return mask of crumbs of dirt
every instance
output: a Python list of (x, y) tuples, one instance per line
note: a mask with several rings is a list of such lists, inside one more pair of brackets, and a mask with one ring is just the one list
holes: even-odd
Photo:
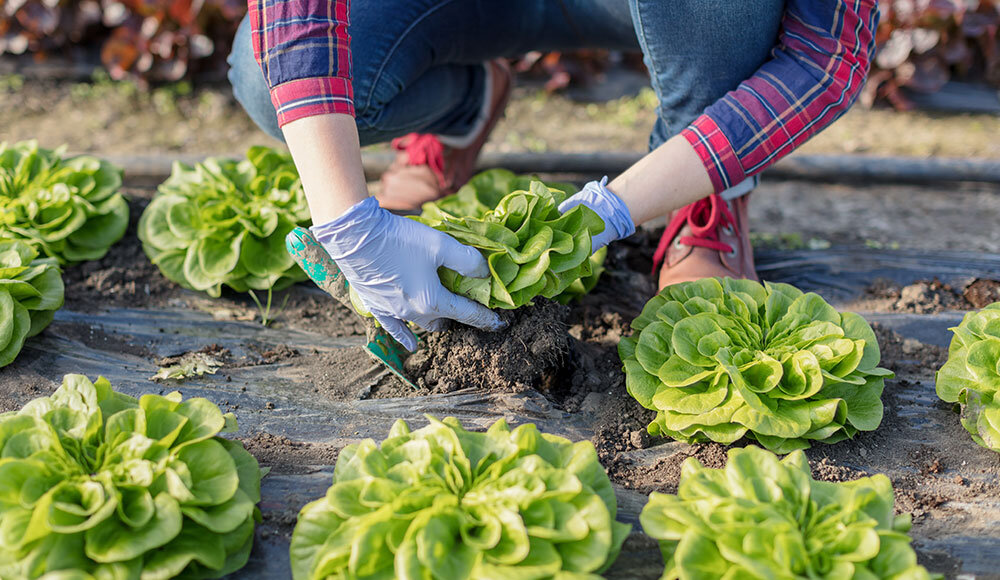
[(405, 369), (421, 389), (431, 393), (445, 393), (467, 388), (476, 388), (490, 391), (521, 392), (532, 388), (544, 393), (553, 391), (558, 385), (558, 377), (570, 350), (570, 337), (567, 331), (568, 308), (552, 301), (539, 299), (533, 305), (512, 311), (501, 311), (500, 316), (509, 326), (501, 332), (488, 332), (465, 326), (456, 326), (447, 332), (429, 333), (425, 338), (426, 346), (410, 356), (405, 362)]
[(980, 309), (985, 307), (993, 303), (1000, 301), (1000, 281), (985, 279), (977, 279), (965, 288), (963, 295), (966, 300), (973, 308)]
[(301, 368), (302, 382), (311, 383), (313, 392), (329, 400), (352, 401), (370, 398), (382, 398), (412, 396), (417, 393), (397, 379), (390, 371), (374, 361), (364, 347), (359, 346), (304, 355), (297, 366)]
[(918, 281), (905, 286), (886, 279), (878, 279), (867, 288), (864, 301), (871, 307), (882, 310), (923, 314), (936, 313), (948, 310), (963, 310), (978, 309), (1000, 300), (1000, 281), (985, 279), (975, 279), (970, 282), (954, 285), (945, 283), (936, 279)]
[[(111, 247), (103, 259), (67, 266), (64, 270), (66, 308), (78, 312), (92, 312), (113, 306), (131, 308), (152, 308), (170, 306), (184, 306), (209, 311), (217, 320), (260, 321), (260, 312), (248, 294), (240, 294), (224, 288), (221, 298), (210, 298), (204, 294), (184, 289), (164, 277), (145, 255), (137, 235), (137, 221), (155, 193), (152, 189), (130, 188), (124, 190), (130, 206), (130, 224), (123, 238)], [(272, 328), (298, 328), (337, 337), (365, 334), (362, 321), (352, 310), (340, 304), (307, 282), (275, 293), (272, 299)]]
[(23, 368), (16, 363), (0, 368), (0, 413), (4, 413), (18, 410), (26, 403), (36, 398), (49, 395), (57, 389), (58, 385), (40, 375), (32, 370)]
[(927, 344), (915, 339), (904, 337), (892, 330), (876, 322), (871, 325), (878, 339), (882, 360), (881, 365), (895, 372), (906, 371), (911, 371), (920, 373), (935, 372), (947, 361), (948, 349), (940, 346)]
[(139, 218), (151, 199), (151, 192), (146, 190), (126, 189), (124, 193), (129, 202), (130, 215), (129, 226), (122, 240), (112, 246), (103, 258), (65, 267), (64, 272), (66, 307), (72, 310), (85, 312), (97, 310), (111, 306), (139, 307), (155, 304), (164, 304), (177, 294), (180, 288), (165, 278), (145, 255), (137, 236), (137, 225)]
[(284, 344), (280, 344), (275, 346), (268, 346), (264, 347), (257, 345), (248, 345), (249, 349), (253, 351), (257, 356), (249, 361), (247, 366), (276, 364), (296, 358), (300, 356), (300, 352), (296, 349)]
[(294, 441), (284, 436), (261, 432), (247, 438), (240, 439), (244, 446), (258, 461), (263, 466), (270, 467), (273, 473), (294, 473), (309, 469), (309, 466), (334, 465), (342, 447), (332, 444)]
[(726, 467), (728, 447), (717, 443), (707, 443), (687, 446), (649, 464), (638, 464), (619, 461), (608, 471), (612, 481), (628, 488), (637, 490), (645, 494), (655, 491), (663, 493), (676, 493), (679, 484), (683, 463), (690, 458), (694, 458), (706, 467), (716, 469)]

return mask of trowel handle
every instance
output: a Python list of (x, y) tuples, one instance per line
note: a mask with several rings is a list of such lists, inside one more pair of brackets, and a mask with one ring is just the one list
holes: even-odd
[(309, 230), (302, 227), (297, 227), (286, 236), (286, 246), (289, 253), (303, 270), (321, 289), (325, 291), (346, 307), (355, 312), (350, 295), (350, 286), (339, 267)]

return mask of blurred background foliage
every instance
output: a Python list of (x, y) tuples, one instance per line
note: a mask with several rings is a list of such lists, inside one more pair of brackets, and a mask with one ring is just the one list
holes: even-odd
[[(0, 55), (18, 55), (35, 61), (56, 58), (99, 63), (113, 80), (132, 79), (143, 85), (187, 79), (221, 79), (235, 30), (246, 9), (246, 0), (0, 0)], [(861, 100), (868, 106), (884, 101), (899, 110), (912, 107), (908, 92), (934, 93), (952, 79), (1000, 86), (1000, 0), (884, 0), (880, 2), (882, 17), (877, 36), (880, 49)], [(641, 55), (590, 50), (571, 53), (530, 53), (514, 62), (520, 74), (537, 79), (552, 93), (574, 85), (594, 84), (613, 66), (642, 70)]]

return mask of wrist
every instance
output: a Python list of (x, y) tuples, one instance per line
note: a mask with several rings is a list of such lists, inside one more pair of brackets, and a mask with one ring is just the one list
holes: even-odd
[(365, 197), (334, 218), (322, 223), (315, 222), (309, 229), (334, 260), (343, 259), (364, 246), (368, 236), (378, 229), (386, 218), (387, 211), (381, 208), (374, 197)]
[(605, 222), (606, 233), (613, 235), (614, 239), (621, 239), (631, 236), (635, 231), (635, 225), (628, 206), (617, 194), (607, 187), (608, 179), (606, 175), (602, 180), (589, 182), (584, 188), (590, 190), (593, 194), (595, 209)]

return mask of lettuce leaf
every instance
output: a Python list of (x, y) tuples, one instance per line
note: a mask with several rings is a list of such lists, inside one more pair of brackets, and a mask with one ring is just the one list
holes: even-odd
[(192, 167), (175, 162), (170, 178), (158, 187), (158, 193), (139, 219), (138, 234), (146, 254), (168, 279), (186, 288), (205, 292), (214, 297), (219, 297), (223, 284), (238, 292), (253, 290), (280, 290), (307, 278), (285, 249), (285, 236), (298, 225), (309, 225), (309, 212), (298, 175), (290, 156), (265, 147), (251, 147), (243, 161), (210, 158)]
[(55, 258), (38, 258), (38, 251), (26, 242), (11, 240), (0, 240), (0, 368), (13, 362), (21, 350), (26, 339), (39, 334), (53, 319), (55, 311), (62, 307), (64, 299), (64, 287), (59, 266)]
[(41, 578), (73, 578), (83, 580), (121, 579), (218, 578), (241, 568), (248, 560), (259, 511), (261, 472), (256, 460), (238, 443), (217, 437), (220, 432), (235, 430), (235, 419), (204, 398), (184, 399), (176, 392), (164, 396), (148, 394), (137, 399), (115, 392), (104, 377), (92, 382), (82, 375), (66, 375), (60, 388), (51, 396), (32, 400), (19, 411), (0, 415), (0, 578), (7, 580), (33, 580)]
[(573, 442), (541, 432), (528, 423), (511, 430), (502, 419), (484, 433), (468, 432), (453, 417), (440, 421), (430, 417), (430, 425), (412, 432), (404, 421), (398, 421), (380, 446), (371, 440), (348, 446), (339, 455), (332, 484), (325, 497), (304, 506), (291, 540), (291, 559), (294, 580), (316, 580), (330, 578), (447, 578), (451, 580), (495, 578), (559, 578), (594, 579), (614, 561), (631, 526), (616, 522), (616, 499), (609, 480), (590, 442)]
[(35, 140), (12, 144), (0, 143), (0, 238), (26, 241), (47, 256), (66, 264), (101, 258), (125, 233), (129, 217), (128, 204), (120, 193), (122, 171), (108, 163), (86, 156), (64, 159), (65, 147), (54, 150), (40, 148)]
[(692, 457), (684, 461), (677, 495), (653, 493), (639, 518), (645, 533), (659, 541), (666, 566), (662, 579), (694, 580), (726, 578), (851, 578), (929, 580), (932, 576), (918, 564), (907, 533), (910, 528), (910, 515), (893, 516), (894, 497), (890, 479), (880, 474), (840, 484), (812, 480), (808, 460), (800, 450), (779, 461), (774, 454), (753, 446), (731, 449), (725, 469), (708, 469)]
[(710, 278), (668, 286), (651, 299), (631, 325), (635, 333), (618, 344), (629, 393), (645, 407), (658, 412), (648, 432), (687, 442), (717, 441), (728, 445), (745, 436), (780, 454), (809, 447), (811, 441), (837, 442), (879, 427), (883, 412), (881, 397), (885, 379), (894, 374), (878, 366), (881, 354), (873, 331), (864, 319), (855, 313), (840, 313), (814, 293), (804, 293), (789, 285), (720, 278)]
[(602, 271), (606, 250), (591, 254), (591, 236), (604, 230), (603, 221), (590, 208), (579, 206), (560, 216), (558, 206), (573, 188), (567, 184), (547, 184), (503, 170), (491, 170), (477, 175), (454, 195), (424, 205), (418, 221), (449, 234), (463, 243), (479, 249), (490, 264), (491, 277), (483, 279), (467, 278), (443, 267), (440, 272), (442, 283), (451, 291), (466, 296), (491, 308), (514, 309), (530, 303), (533, 298), (540, 296), (566, 303), (588, 292), (595, 286)]
[(936, 392), (943, 401), (960, 404), (961, 412), (961, 422), (976, 443), (1000, 453), (1000, 376), (1000, 302), (990, 305), (979, 311), (966, 314), (959, 326), (951, 330), (955, 333), (950, 344), (948, 360), (936, 374)]

